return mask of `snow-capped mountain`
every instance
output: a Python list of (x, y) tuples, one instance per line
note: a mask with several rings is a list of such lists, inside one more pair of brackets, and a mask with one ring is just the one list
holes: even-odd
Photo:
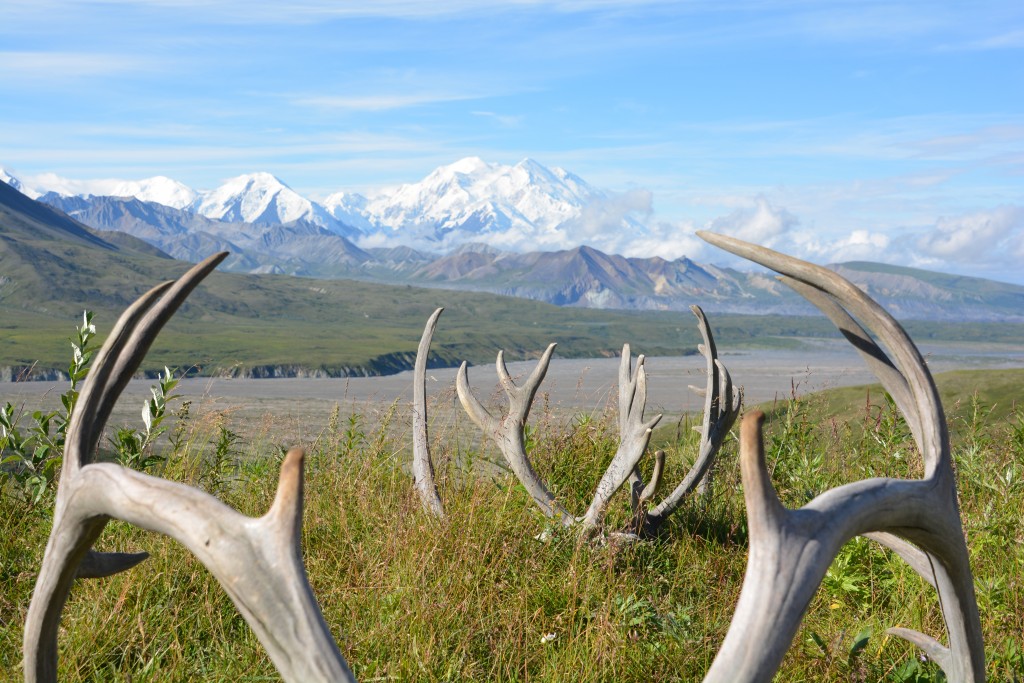
[[(760, 273), (745, 273), (694, 262), (686, 258), (626, 257), (585, 245), (561, 250), (523, 250), (519, 253), (498, 249), (485, 231), (476, 242), (468, 240), (445, 255), (401, 247), (358, 247), (344, 237), (303, 219), (266, 225), (224, 221), (134, 197), (64, 195), (50, 191), (34, 202), (11, 188), (22, 184), (8, 172), (0, 172), (0, 233), (18, 233), (22, 226), (10, 217), (18, 213), (29, 216), (30, 238), (38, 238), (42, 223), (57, 221), (61, 225), (51, 234), (74, 234), (85, 240), (121, 244), (135, 236), (177, 258), (195, 261), (223, 249), (233, 253), (224, 266), (231, 271), (285, 273), (327, 278), (347, 277), (375, 281), (494, 292), (569, 306), (683, 311), (697, 300), (709, 311), (742, 313), (809, 314), (810, 307), (786, 287)], [(1021, 321), (1024, 317), (1024, 287), (877, 264), (851, 263), (833, 266), (879, 299), (882, 304), (908, 319)], [(92, 234), (69, 216), (98, 230), (118, 230), (117, 238)], [(566, 220), (555, 229), (586, 218), (586, 214)], [(60, 209), (64, 213), (55, 213), (41, 203)]]
[(13, 176), (4, 168), (0, 166), (0, 182), (3, 182), (29, 197), (33, 199), (38, 198), (38, 193), (33, 193), (30, 189), (25, 187), (19, 179)]
[(647, 229), (633, 217), (637, 209), (562, 169), (546, 167), (528, 158), (513, 166), (490, 163), (474, 156), (434, 170), (420, 182), (407, 184), (369, 198), (356, 193), (336, 192), (320, 204), (299, 194), (270, 173), (253, 173), (232, 178), (213, 190), (198, 191), (170, 178), (159, 176), (138, 181), (112, 180), (71, 180), (47, 173), (33, 178), (30, 185), (4, 172), (4, 180), (34, 199), (50, 193), (63, 197), (118, 197), (158, 204), (222, 222), (269, 226), (305, 221), (355, 241), (362, 248), (407, 246), (426, 251), (446, 251), (469, 242), (483, 242), (508, 251), (556, 250), (589, 243), (616, 250), (624, 235), (643, 237)]
[(256, 225), (277, 225), (303, 221), (347, 237), (360, 236), (360, 231), (336, 219), (320, 205), (302, 196), (271, 174), (263, 172), (243, 175), (230, 179), (214, 190), (198, 191), (163, 175), (136, 181), (111, 179), (82, 181), (63, 178), (54, 174), (44, 174), (36, 177), (30, 186), (0, 168), (0, 179), (32, 198), (50, 196), (87, 199), (93, 197), (131, 198), (180, 210), (222, 222), (250, 223)]
[(164, 176), (157, 176), (137, 181), (113, 179), (88, 180), (84, 181), (64, 178), (51, 173), (44, 174), (35, 178), (31, 185), (12, 176), (4, 170), (0, 169), (0, 179), (19, 190), (24, 194), (35, 199), (50, 193), (64, 197), (86, 197), (90, 196), (133, 197), (142, 201), (153, 202), (174, 208), (183, 209), (192, 205), (198, 197), (198, 193), (184, 184)]
[[(561, 248), (572, 241), (571, 231), (584, 215), (587, 208), (606, 199), (607, 194), (592, 187), (578, 177), (560, 168), (549, 169), (529, 158), (513, 166), (489, 163), (477, 157), (468, 157), (446, 166), (439, 167), (422, 180), (370, 198), (346, 192), (332, 194), (324, 202), (325, 208), (339, 220), (358, 225), (367, 233), (375, 233), (373, 243), (409, 244), (422, 248), (447, 249), (469, 241), (482, 241), (509, 250)], [(627, 217), (625, 227), (642, 230), (642, 226)]]
[(191, 188), (179, 182), (164, 176), (157, 176), (139, 181), (121, 181), (109, 192), (109, 196), (122, 197), (132, 197), (142, 201), (155, 203), (177, 209), (185, 209), (191, 206), (197, 201), (199, 194)]
[(217, 251), (230, 251), (231, 255), (225, 265), (227, 269), (249, 272), (276, 272), (301, 275), (345, 275), (373, 258), (342, 236), (304, 220), (260, 225), (247, 222), (225, 222), (153, 202), (147, 202), (131, 197), (64, 196), (51, 192), (39, 197), (40, 201), (95, 229), (127, 233), (143, 240), (176, 258), (196, 262)]
[(238, 176), (227, 181), (215, 190), (201, 194), (193, 207), (195, 212), (208, 218), (226, 222), (245, 222), (257, 225), (269, 225), (305, 221), (349, 236), (359, 233), (340, 223), (320, 205), (300, 195), (272, 174), (262, 172)]

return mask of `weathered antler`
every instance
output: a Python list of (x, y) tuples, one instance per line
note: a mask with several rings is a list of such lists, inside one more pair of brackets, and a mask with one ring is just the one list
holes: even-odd
[[(777, 497), (765, 461), (762, 434), (763, 413), (747, 414), (741, 426), (741, 471), (749, 523), (749, 555), (746, 575), (732, 624), (705, 681), (724, 682), (770, 681), (791, 642), (808, 605), (839, 549), (855, 535), (866, 535), (894, 550), (936, 588), (947, 628), (949, 647), (919, 632), (898, 628), (889, 631), (918, 645), (941, 666), (950, 682), (977, 683), (984, 680), (984, 651), (970, 565), (959, 512), (947, 430), (939, 395), (922, 357), (904, 330), (883, 308), (850, 283), (832, 271), (730, 237), (699, 232), (708, 242), (779, 272), (783, 280), (821, 309), (863, 356), (905, 416), (925, 462), (923, 480), (877, 478), (859, 481), (826, 491), (798, 510), (785, 509)], [(892, 356), (886, 354), (854, 316), (876, 335)]]
[(439, 318), (444, 309), (439, 307), (428, 319), (417, 352), (414, 375), (413, 426), (413, 472), (415, 485), (423, 503), (424, 509), (438, 517), (444, 517), (444, 509), (436, 487), (433, 467), (429, 447), (426, 395), (426, 369), (431, 341)]
[(690, 308), (698, 320), (698, 327), (705, 342), (697, 347), (706, 360), (706, 388), (689, 387), (705, 398), (700, 441), (697, 458), (685, 477), (667, 497), (653, 509), (645, 513), (641, 509), (643, 502), (651, 498), (660, 478), (661, 470), (656, 466), (650, 483), (645, 487), (637, 471), (632, 474), (631, 486), (634, 491), (642, 491), (633, 497), (635, 514), (644, 535), (654, 534), (690, 493), (697, 489), (702, 491), (709, 487), (715, 458), (739, 413), (742, 402), (742, 389), (734, 388), (729, 372), (719, 359), (716, 346), (705, 314), (699, 306), (694, 305)]
[(567, 511), (554, 497), (533, 469), (525, 449), (523, 432), (532, 400), (547, 370), (555, 344), (550, 344), (533, 372), (521, 388), (514, 384), (503, 361), (503, 353), (499, 352), (497, 362), (499, 380), (509, 399), (509, 412), (500, 420), (491, 415), (469, 389), (466, 362), (459, 369), (456, 387), (461, 402), (473, 421), (495, 441), (510, 467), (546, 515), (557, 519), (568, 527), (579, 522), (587, 533), (599, 527), (611, 496), (628, 480), (647, 447), (654, 427), (662, 415), (645, 422), (643, 416), (646, 400), (646, 375), (643, 355), (639, 356), (635, 372), (632, 367), (629, 344), (623, 346), (619, 374), (619, 419), (621, 438), (617, 451), (597, 486), (593, 500), (585, 515), (578, 518)]
[[(581, 518), (569, 516), (554, 500), (531, 466), (523, 444), (522, 431), (532, 398), (547, 369), (553, 344), (545, 354), (517, 398), (507, 388), (512, 385), (499, 352), (498, 375), (510, 398), (509, 414), (500, 420), (490, 415), (469, 390), (465, 363), (458, 374), (457, 389), (466, 411), (484, 432), (493, 436), (513, 470), (548, 516), (557, 517), (568, 526), (579, 521), (585, 530), (594, 530), (600, 526), (611, 497), (628, 479), (634, 513), (633, 532), (652, 535), (696, 487), (709, 479), (714, 459), (739, 412), (743, 391), (734, 388), (728, 371), (718, 359), (716, 347), (705, 315), (698, 306), (692, 306), (705, 343), (698, 347), (707, 360), (707, 385), (705, 390), (694, 389), (705, 396), (704, 418), (698, 456), (694, 466), (685, 478), (661, 504), (646, 514), (643, 509), (660, 484), (665, 462), (665, 451), (657, 451), (650, 483), (644, 485), (637, 466), (649, 443), (653, 428), (661, 418), (660, 414), (647, 421), (643, 419), (647, 396), (645, 358), (640, 354), (634, 371), (629, 344), (624, 345), (621, 355), (618, 384), (620, 444), (611, 462), (601, 478), (589, 509)], [(521, 402), (528, 386), (530, 390), (527, 403)], [(527, 472), (526, 480), (520, 473)]]
[[(645, 422), (643, 416), (647, 397), (645, 359), (642, 354), (638, 356), (635, 373), (631, 367), (631, 354), (629, 344), (624, 344), (621, 355), (618, 386), (620, 443), (612, 460), (599, 482), (592, 502), (582, 520), (585, 528), (593, 529), (599, 527), (612, 496), (629, 478), (635, 470), (649, 443), (654, 428), (661, 418), (661, 413)], [(657, 475), (651, 479), (657, 487)], [(663, 467), (656, 466), (655, 470), (659, 473)]]
[(469, 388), (467, 363), (463, 362), (457, 374), (456, 388), (461, 403), (469, 416), (484, 433), (492, 437), (515, 475), (544, 513), (567, 526), (573, 525), (577, 520), (553, 495), (534, 470), (525, 449), (524, 430), (532, 402), (549, 366), (556, 344), (552, 343), (547, 348), (534, 370), (525, 381), (522, 387), (518, 387), (512, 379), (503, 360), (503, 351), (497, 353), (496, 368), (500, 383), (509, 400), (508, 413), (500, 419), (494, 417), (475, 396)]
[(112, 462), (95, 462), (95, 448), (114, 404), (160, 330), (195, 286), (228, 255), (220, 254), (199, 263), (178, 280), (154, 287), (124, 312), (99, 353), (75, 407), (67, 433), (63, 469), (57, 491), (53, 526), (28, 612), (24, 636), (25, 679), (31, 683), (52, 683), (57, 677), (57, 637), (61, 613), (75, 578), (104, 576), (123, 571), (144, 559), (145, 555), (98, 553), (90, 549), (110, 519), (117, 519), (171, 536), (186, 546), (214, 574), (258, 637), (285, 680), (296, 682), (354, 680), (322, 616), (307, 579), (300, 550), (303, 486), (303, 453), (299, 448), (289, 451), (282, 466), (279, 487), (270, 511), (260, 519), (244, 516), (202, 491), (127, 469)]

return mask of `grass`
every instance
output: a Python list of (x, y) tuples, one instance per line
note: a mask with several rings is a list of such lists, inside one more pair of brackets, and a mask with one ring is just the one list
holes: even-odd
[[(965, 437), (971, 432), (984, 429), (983, 421), (1005, 422), (1024, 409), (1024, 369), (952, 371), (936, 375), (935, 379), (950, 428), (954, 435)], [(856, 432), (873, 427), (886, 407), (886, 395), (880, 384), (836, 388), (818, 395), (814, 399), (819, 418), (838, 425), (847, 425)], [(760, 405), (767, 414), (783, 413), (789, 409), (789, 403)]]
[[(339, 419), (337, 413), (310, 440), (303, 544), (310, 580), (345, 657), (361, 681), (409, 680), (594, 681), (695, 681), (708, 669), (731, 619), (746, 564), (746, 524), (733, 441), (724, 447), (713, 499), (684, 505), (662, 539), (626, 546), (582, 544), (558, 529), (547, 543), (535, 539), (549, 527), (521, 487), (491, 466), (494, 454), (441, 419), (431, 433), (448, 517), (442, 523), (422, 514), (408, 471), (407, 409), (397, 407), (380, 415)], [(254, 636), (210, 574), (181, 545), (115, 521), (101, 538), (101, 550), (147, 550), (153, 557), (125, 575), (77, 583), (61, 622), (61, 681), (276, 681), (276, 672)], [(991, 681), (1024, 681), (1024, 413), (1019, 406), (999, 413), (1015, 396), (996, 378), (973, 374), (978, 393), (950, 412), (962, 512), (973, 564)], [(942, 637), (944, 628), (935, 594), (895, 556), (860, 538), (845, 545), (819, 590), (776, 679), (787, 681), (938, 681), (938, 674), (909, 645), (885, 635), (885, 627), (902, 625)], [(883, 405), (864, 420), (864, 392), (853, 389), (853, 418), (838, 410), (850, 390), (835, 390), (774, 407), (766, 437), (775, 485), (786, 505), (797, 506), (828, 487), (870, 476), (919, 476), (921, 465), (905, 428)], [(157, 474), (207, 489), (247, 514), (259, 515), (272, 501), (280, 452), (273, 431), (254, 429), (247, 440), (225, 431), (223, 415), (195, 411), (167, 419), (178, 444)], [(49, 506), (24, 504), (5, 490), (0, 502), (0, 670), (4, 681), (19, 678), (21, 627), (50, 525)], [(581, 513), (615, 447), (614, 415), (560, 419), (537, 411), (534, 464), (568, 507)], [(679, 480), (695, 452), (695, 436), (686, 430), (657, 434), (669, 453), (668, 483)], [(629, 509), (622, 493), (610, 513), (610, 525), (623, 525)], [(939, 383), (962, 386), (960, 376)]]

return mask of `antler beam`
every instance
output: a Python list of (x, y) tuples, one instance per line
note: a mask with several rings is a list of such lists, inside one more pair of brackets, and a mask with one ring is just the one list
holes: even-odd
[(467, 363), (463, 362), (457, 374), (456, 388), (461, 404), (471, 418), (483, 432), (494, 439), (510, 468), (546, 516), (558, 519), (564, 526), (575, 525), (576, 519), (552, 494), (533, 468), (525, 449), (524, 429), (534, 397), (547, 371), (556, 344), (552, 343), (547, 348), (533, 371), (520, 388), (509, 375), (501, 350), (497, 354), (496, 368), (500, 383), (509, 401), (508, 413), (500, 419), (493, 416), (474, 395), (469, 387)]
[[(743, 394), (742, 389), (734, 388), (729, 372), (718, 357), (717, 348), (705, 314), (699, 306), (695, 305), (690, 308), (698, 320), (698, 327), (705, 342), (697, 347), (706, 360), (706, 387), (702, 390), (694, 386), (689, 387), (704, 397), (703, 419), (697, 458), (685, 477), (663, 501), (650, 511), (643, 513), (639, 504), (644, 495), (639, 495), (635, 507), (642, 534), (649, 536), (655, 534), (668, 518), (695, 489), (709, 490), (715, 459), (725, 439), (739, 414)], [(633, 489), (643, 488), (639, 473), (634, 471)], [(651, 482), (656, 487), (660, 472), (657, 468)], [(649, 499), (653, 493), (649, 485), (644, 489)]]
[(414, 372), (413, 437), (413, 472), (415, 485), (426, 510), (437, 517), (444, 518), (444, 509), (436, 487), (434, 471), (429, 449), (426, 391), (426, 369), (431, 341), (439, 318), (444, 309), (439, 307), (428, 319), (418, 347)]
[[(921, 646), (943, 669), (950, 682), (976, 683), (984, 680), (984, 649), (970, 566), (959, 513), (946, 424), (937, 391), (921, 355), (904, 330), (881, 306), (834, 272), (737, 239), (711, 233), (697, 233), (708, 242), (781, 273), (783, 281), (819, 307), (862, 354), (906, 417), (926, 465), (923, 480), (876, 478), (859, 481), (826, 491), (797, 511), (784, 508), (771, 483), (764, 455), (761, 412), (746, 415), (741, 426), (741, 471), (750, 530), (750, 546), (747, 569), (737, 608), (723, 645), (706, 677), (705, 682), (770, 681), (790, 644), (809, 603), (840, 547), (855, 535), (868, 535), (892, 548), (936, 587), (948, 632), (949, 646), (908, 628), (889, 631)], [(892, 355), (891, 359), (864, 327), (873, 332)]]
[(136, 301), (120, 318), (97, 357), (72, 416), (66, 441), (64, 465), (56, 496), (54, 522), (28, 612), (24, 636), (25, 679), (30, 683), (55, 683), (57, 676), (57, 638), (61, 612), (76, 578), (104, 576), (123, 571), (145, 558), (141, 555), (98, 553), (90, 549), (110, 519), (117, 519), (173, 537), (187, 547), (214, 574), (265, 647), (286, 681), (354, 681), (322, 616), (305, 573), (300, 548), (303, 491), (302, 450), (292, 449), (283, 462), (278, 491), (269, 513), (257, 519), (244, 516), (202, 491), (130, 470), (113, 463), (95, 462), (95, 448), (116, 400), (160, 330), (196, 285), (228, 255), (224, 252), (201, 262), (176, 281), (159, 285)]

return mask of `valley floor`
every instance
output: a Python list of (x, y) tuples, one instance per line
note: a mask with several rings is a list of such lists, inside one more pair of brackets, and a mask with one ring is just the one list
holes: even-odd
[[(231, 424), (251, 429), (254, 424), (267, 423), (267, 429), (282, 429), (299, 443), (315, 437), (315, 430), (321, 429), (337, 404), (343, 418), (356, 413), (371, 422), (394, 404), (402, 411), (397, 421), (405, 425), (404, 414), (412, 400), (413, 372), (404, 372), (387, 376), (332, 379), (229, 379), (193, 378), (182, 380), (174, 392), (182, 399), (192, 401), (194, 410), (225, 415)], [(876, 381), (847, 342), (835, 339), (808, 340), (803, 349), (720, 350), (720, 356), (736, 383), (744, 388), (746, 406), (832, 388), (870, 384)], [(544, 413), (563, 415), (601, 412), (607, 407), (614, 408), (614, 391), (619, 361), (613, 358), (563, 359), (554, 357), (537, 400), (546, 402)], [(648, 376), (648, 415), (664, 412), (667, 419), (702, 410), (704, 400), (688, 389), (688, 385), (704, 387), (704, 358), (698, 355), (679, 357), (656, 357), (645, 360)], [(952, 370), (1024, 368), (1024, 345), (943, 343), (919, 345), (934, 374)], [(64, 385), (43, 382), (0, 383), (0, 401), (10, 401), (30, 411), (39, 407), (56, 408)], [(431, 409), (436, 416), (451, 416), (459, 406), (454, 390), (455, 368), (429, 369), (427, 390)], [(133, 380), (122, 395), (111, 423), (138, 425), (142, 402), (148, 398), (152, 380)], [(497, 403), (499, 392), (493, 364), (470, 367), (470, 385), (491, 404)], [(534, 360), (507, 364), (513, 377), (525, 376), (534, 368)]]

